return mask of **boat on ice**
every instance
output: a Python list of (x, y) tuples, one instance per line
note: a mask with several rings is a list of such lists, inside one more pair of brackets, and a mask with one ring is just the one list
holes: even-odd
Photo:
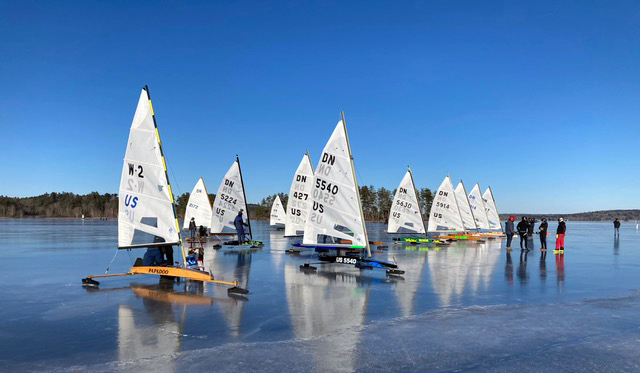
[(285, 237), (291, 237), (302, 236), (307, 218), (310, 204), (310, 197), (312, 189), (314, 174), (310, 158), (307, 150), (296, 171), (289, 191), (285, 221)]
[(183, 224), (183, 229), (187, 232), (192, 218), (193, 218), (197, 227), (203, 226), (204, 228), (209, 229), (211, 225), (212, 211), (212, 207), (203, 178), (201, 176), (195, 185), (189, 197), (185, 211), (185, 216)]
[(116, 274), (90, 275), (82, 279), (83, 286), (99, 286), (98, 278), (143, 275), (159, 275), (163, 277), (184, 279), (230, 286), (227, 292), (246, 294), (247, 290), (237, 287), (237, 281), (219, 281), (209, 272), (186, 268), (186, 258), (181, 248), (182, 240), (176, 212), (174, 199), (166, 168), (166, 163), (147, 85), (142, 90), (131, 126), (121, 176), (118, 198), (119, 202), (118, 215), (118, 250), (129, 250), (141, 248), (163, 248), (177, 246), (182, 256), (182, 266), (174, 266), (172, 262), (165, 265), (143, 265), (143, 260), (139, 257), (127, 273)]
[[(293, 246), (313, 248), (320, 252), (319, 257), (320, 263), (334, 263), (352, 265), (361, 269), (371, 269), (376, 268), (385, 269), (388, 274), (401, 274), (405, 271), (398, 270), (396, 264), (372, 259), (365, 223), (355, 170), (343, 113), (341, 113), (341, 118), (324, 148), (319, 162), (316, 168), (313, 181), (307, 218), (304, 228), (303, 244)], [(315, 270), (316, 268), (307, 263), (300, 268)]]
[(451, 241), (456, 241), (460, 240), (469, 241), (483, 241), (483, 239), (471, 234), (467, 234), (465, 228), (458, 204), (457, 197), (449, 176), (446, 176), (437, 191), (432, 203), (429, 217), (428, 228), (428, 233), (433, 234), (436, 239)]
[(275, 227), (279, 229), (283, 229), (286, 222), (286, 214), (281, 201), (277, 194), (272, 204), (270, 215), (270, 226)]
[[(488, 209), (485, 200), (486, 200), (481, 191), (479, 184), (477, 182), (469, 194), (468, 197), (479, 232), (477, 234), (480, 236), (488, 238), (494, 238), (502, 236), (500, 221), (497, 214), (492, 218), (494, 222), (491, 222), (488, 214)], [(494, 206), (493, 210), (497, 213)], [(491, 197), (491, 201), (493, 202), (493, 197)]]
[(483, 201), (487, 215), (487, 219), (489, 224), (489, 231), (482, 234), (483, 235), (491, 237), (504, 237), (501, 223), (491, 188), (487, 186), (487, 188), (482, 196)]
[[(248, 232), (245, 234), (250, 238), (242, 243), (243, 246), (263, 246), (262, 242), (253, 240), (251, 228), (251, 222), (248, 209), (247, 209), (244, 185), (240, 165), (239, 158), (236, 154), (236, 159), (225, 175), (220, 185), (214, 201), (211, 225), (211, 235), (220, 239), (221, 236), (232, 236), (236, 234), (234, 221), (239, 212), (243, 211), (243, 219), (248, 225)], [(238, 240), (224, 242), (225, 245), (237, 246), (240, 245)]]
[[(418, 193), (412, 175), (411, 169), (408, 168), (396, 191), (389, 214), (387, 234), (414, 234), (411, 236), (397, 237), (392, 239), (397, 242), (406, 242), (416, 244), (423, 244), (432, 243), (442, 245), (447, 243), (441, 240), (426, 237), (426, 229), (422, 216), (418, 199)], [(413, 236), (417, 234), (425, 236)]]

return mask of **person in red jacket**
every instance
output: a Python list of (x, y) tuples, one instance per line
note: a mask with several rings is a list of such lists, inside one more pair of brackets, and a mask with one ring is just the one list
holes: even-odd
[(557, 233), (556, 246), (556, 250), (564, 250), (564, 241), (566, 230), (566, 225), (562, 218), (559, 218), (558, 221)]

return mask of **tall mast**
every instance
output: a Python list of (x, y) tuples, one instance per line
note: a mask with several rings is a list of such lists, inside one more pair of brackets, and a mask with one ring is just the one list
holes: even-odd
[(148, 87), (146, 84), (143, 89), (146, 91), (148, 99), (150, 109), (156, 134), (156, 136), (161, 156), (165, 175), (173, 213), (174, 215), (175, 226), (178, 234), (178, 243), (182, 257), (183, 261), (183, 267), (186, 267), (186, 258), (184, 252), (182, 248), (182, 242), (181, 231), (179, 227), (177, 214), (176, 210), (174, 197), (172, 191), (168, 174), (167, 169), (166, 163), (162, 146), (157, 125)]
[(344, 117), (344, 113), (341, 111), (340, 113), (347, 144), (351, 166), (355, 184), (356, 194), (362, 225), (363, 231), (365, 235), (365, 247), (368, 258), (372, 256), (371, 255), (366, 227), (360, 195), (359, 190), (359, 185), (357, 181), (353, 159), (352, 152), (351, 153), (350, 143), (346, 127), (346, 122)]
[[(411, 180), (414, 191), (414, 195), (416, 196), (416, 201), (417, 199), (419, 203), (418, 192), (415, 185), (410, 167), (409, 165), (408, 167), (408, 171), (410, 175)], [(418, 210), (420, 214), (420, 218), (422, 223), (425, 234), (426, 236), (427, 228), (423, 219), (420, 206), (418, 204)]]
[(306, 149), (305, 153), (305, 157), (306, 156), (312, 171), (313, 173), (313, 168), (312, 164), (308, 150), (309, 149)]
[(247, 209), (246, 214), (247, 212), (247, 222), (249, 230), (249, 236), (251, 241), (253, 241), (251, 228), (248, 203), (246, 196), (242, 174), (238, 155), (236, 153), (236, 162), (238, 163), (238, 167), (239, 171), (241, 184), (242, 186), (243, 196)]

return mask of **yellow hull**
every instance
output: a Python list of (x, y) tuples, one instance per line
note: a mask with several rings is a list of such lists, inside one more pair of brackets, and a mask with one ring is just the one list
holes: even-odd
[(103, 278), (108, 277), (141, 275), (145, 274), (175, 277), (196, 281), (207, 282), (225, 285), (234, 286), (238, 285), (237, 281), (225, 281), (215, 280), (214, 277), (207, 273), (202, 271), (178, 267), (146, 266), (134, 266), (129, 269), (129, 272), (121, 274), (112, 274), (87, 276), (86, 279)]

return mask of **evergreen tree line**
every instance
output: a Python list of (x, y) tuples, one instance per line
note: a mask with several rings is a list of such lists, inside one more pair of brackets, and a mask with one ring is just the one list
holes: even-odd
[(0, 217), (15, 218), (42, 217), (71, 217), (80, 218), (83, 214), (88, 218), (114, 218), (117, 216), (118, 204), (117, 194), (101, 194), (97, 192), (93, 192), (85, 195), (79, 195), (72, 193), (64, 192), (58, 193), (54, 192), (32, 197), (19, 198), (13, 197), (0, 196)]
[[(58, 193), (54, 192), (32, 197), (23, 198), (0, 196), (0, 217), (7, 218), (52, 217), (60, 217), (79, 218), (84, 214), (86, 218), (117, 218), (118, 204), (117, 194), (93, 192), (85, 195), (64, 192)], [(360, 191), (365, 219), (369, 221), (385, 221), (388, 217), (395, 192), (382, 187), (362, 186)], [(537, 218), (546, 217), (550, 219), (562, 218), (583, 221), (607, 221), (617, 218), (623, 221), (635, 221), (640, 220), (640, 210), (604, 210), (570, 214), (500, 214), (501, 219), (505, 220), (509, 215), (526, 216)], [(277, 194), (286, 208), (289, 197), (284, 192), (264, 197), (259, 204), (249, 204), (248, 208), (251, 219), (264, 220), (269, 219), (271, 206)], [(423, 188), (418, 191), (420, 204), (424, 218), (427, 219), (433, 197), (431, 191), (427, 188)], [(190, 193), (185, 193), (176, 198), (176, 205), (178, 216), (183, 219)], [(215, 194), (209, 194), (210, 201), (214, 202)]]
[[(95, 192), (85, 195), (80, 195), (65, 192), (59, 193), (53, 192), (34, 197), (21, 198), (0, 196), (0, 217), (12, 218), (35, 217), (74, 217), (78, 218), (83, 215), (87, 218), (117, 218), (118, 204), (117, 194), (102, 194)], [(387, 220), (395, 192), (384, 188), (376, 188), (372, 185), (359, 187), (363, 206), (363, 210), (366, 220)], [(285, 209), (288, 202), (288, 197), (286, 193), (279, 193), (263, 198), (259, 204), (249, 204), (248, 208), (251, 219), (260, 220), (269, 220), (271, 206), (276, 196), (279, 196)], [(176, 206), (178, 217), (183, 220), (190, 193), (184, 193), (176, 198)], [(419, 189), (419, 197), (423, 213), (429, 209), (432, 199), (431, 191), (427, 188)], [(209, 194), (209, 198), (212, 203), (216, 194)]]

